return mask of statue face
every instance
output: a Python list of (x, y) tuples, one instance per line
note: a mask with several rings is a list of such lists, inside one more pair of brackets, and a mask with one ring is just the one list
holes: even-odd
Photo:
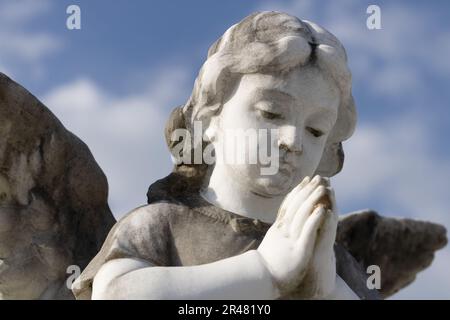
[[(339, 90), (330, 77), (313, 66), (302, 66), (282, 75), (250, 74), (243, 76), (234, 94), (224, 105), (220, 114), (212, 119), (209, 129), (216, 133), (232, 130), (263, 129), (278, 129), (278, 133), (274, 140), (274, 148), (279, 148), (279, 170), (273, 175), (261, 175), (261, 162), (254, 164), (243, 164), (223, 163), (227, 175), (242, 185), (245, 189), (265, 197), (271, 197), (286, 194), (306, 176), (313, 175), (321, 159), (329, 133), (335, 124), (340, 100)], [(213, 140), (214, 148), (218, 156), (229, 149), (229, 144), (225, 144), (219, 133)]]

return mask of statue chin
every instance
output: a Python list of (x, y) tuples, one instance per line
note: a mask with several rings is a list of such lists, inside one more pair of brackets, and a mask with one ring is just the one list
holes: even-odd
[(234, 179), (236, 187), (242, 190), (250, 190), (252, 193), (265, 198), (273, 198), (287, 195), (296, 184), (298, 175), (289, 170), (279, 169), (273, 174), (269, 174), (263, 175), (260, 165), (230, 165), (226, 166), (222, 166), (216, 173), (219, 181), (226, 181), (231, 177)]
[(292, 188), (293, 184), (293, 179), (294, 179), (292, 175), (287, 175), (281, 172), (277, 174), (272, 176), (262, 176), (257, 179), (254, 184), (255, 185), (252, 189), (253, 193), (263, 197), (268, 198), (283, 196), (287, 195)]

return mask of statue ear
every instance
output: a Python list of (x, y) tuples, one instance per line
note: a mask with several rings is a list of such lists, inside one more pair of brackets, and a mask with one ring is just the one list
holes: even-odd
[(331, 143), (326, 145), (325, 149), (318, 167), (316, 170), (315, 174), (318, 174), (324, 177), (331, 177), (335, 175), (340, 172), (343, 166), (344, 160), (344, 153), (341, 141), (336, 143)]
[(164, 132), (166, 143), (170, 151), (178, 142), (179, 141), (173, 141), (171, 137), (173, 132), (177, 129), (186, 129), (185, 117), (183, 111), (182, 107), (179, 106), (174, 109), (171, 113), (166, 123)]

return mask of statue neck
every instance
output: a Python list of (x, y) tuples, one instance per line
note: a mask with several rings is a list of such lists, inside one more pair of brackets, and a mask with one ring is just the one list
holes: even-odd
[(208, 184), (202, 188), (200, 192), (201, 196), (207, 201), (215, 206), (234, 213), (250, 218), (260, 220), (267, 223), (274, 223), (280, 205), (284, 198), (283, 196), (268, 198), (257, 195), (248, 190), (243, 188), (239, 182), (226, 171), (224, 167), (220, 165), (216, 165), (211, 174)]

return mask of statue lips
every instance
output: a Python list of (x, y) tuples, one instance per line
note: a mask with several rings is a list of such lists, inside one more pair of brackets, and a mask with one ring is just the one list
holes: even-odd
[(293, 181), (294, 173), (295, 172), (294, 168), (291, 164), (287, 163), (280, 162), (279, 169), (278, 167), (278, 172), (274, 175), (276, 176), (284, 181), (283, 184), (289, 183), (290, 185)]
[(286, 175), (291, 175), (292, 173), (292, 169), (288, 167), (280, 167), (278, 171), (278, 172), (283, 174)]
[(279, 161), (279, 172), (280, 172), (286, 175), (291, 175), (295, 172), (295, 168), (291, 163), (281, 159)]

